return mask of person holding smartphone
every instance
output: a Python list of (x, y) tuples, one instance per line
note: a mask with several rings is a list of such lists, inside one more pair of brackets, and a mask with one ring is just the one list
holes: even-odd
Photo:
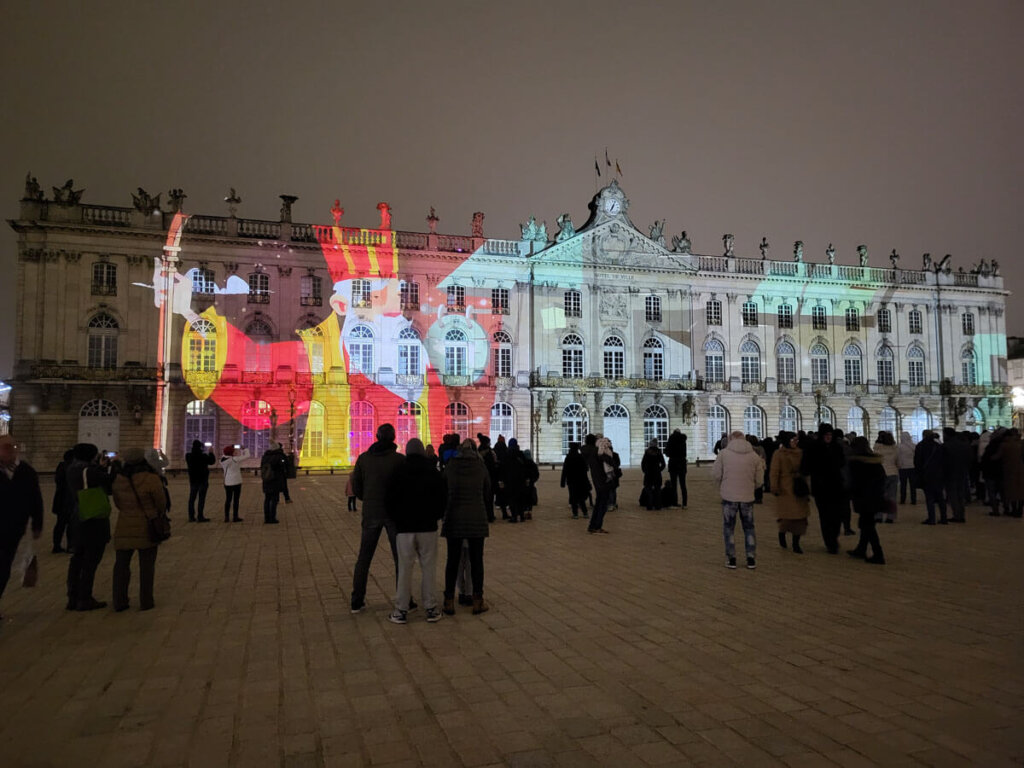
[[(220, 461), (224, 476), (225, 497), (224, 506), (224, 522), (239, 522), (243, 520), (239, 515), (240, 494), (242, 486), (241, 465), (250, 455), (248, 449), (243, 449), (238, 445), (224, 447)], [(233, 516), (229, 516), (233, 510)]]
[(188, 522), (209, 522), (209, 518), (204, 515), (205, 501), (209, 484), (209, 468), (215, 463), (216, 458), (208, 446), (204, 449), (203, 443), (198, 440), (193, 440), (190, 453), (185, 455), (190, 487), (188, 503)]

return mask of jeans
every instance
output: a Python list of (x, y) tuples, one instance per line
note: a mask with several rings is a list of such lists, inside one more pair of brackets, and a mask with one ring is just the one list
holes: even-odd
[[(131, 558), (135, 550), (131, 549), (118, 549), (115, 553), (115, 561), (113, 573), (113, 596), (112, 600), (114, 609), (126, 609), (129, 605), (129, 597), (128, 592), (131, 578), (130, 567)], [(140, 609), (146, 610), (154, 607), (153, 589), (154, 585), (155, 565), (158, 547), (155, 546), (138, 550), (140, 587)]]
[(744, 541), (746, 557), (752, 559), (756, 557), (756, 540), (752, 502), (733, 502), (722, 500), (723, 524), (723, 534), (726, 554), (727, 558), (732, 559), (736, 557), (735, 539), (734, 535), (737, 516), (739, 516), (744, 534)]
[(421, 594), (422, 604), (425, 610), (436, 609), (437, 605), (434, 584), (435, 580), (437, 544), (438, 536), (436, 531), (429, 532), (399, 533), (396, 537), (396, 546), (398, 554), (398, 568), (396, 608), (401, 611), (408, 611), (412, 592), (412, 576), (415, 559), (419, 559), (421, 570)]
[[(202, 519), (204, 515), (205, 501), (208, 489), (208, 484), (190, 484), (190, 491), (188, 501), (188, 518), (190, 521), (196, 519), (196, 506), (198, 509), (198, 518)], [(198, 499), (198, 505), (195, 504)]]
[(353, 607), (361, 606), (365, 601), (369, 570), (382, 531), (386, 530), (394, 562), (396, 578), (398, 574), (398, 555), (396, 541), (396, 530), (393, 522), (389, 519), (382, 521), (363, 521), (360, 548), (353, 574), (353, 584), (351, 596), (351, 602)]
[(224, 486), (225, 490), (224, 513), (225, 521), (229, 520), (229, 508), (233, 506), (233, 513), (234, 519), (238, 519), (239, 506), (240, 502), (240, 496), (242, 484), (234, 485)]
[(597, 491), (589, 526), (588, 530), (594, 531), (602, 529), (603, 521), (609, 505), (609, 490)]
[(448, 537), (447, 542), (447, 556), (445, 572), (445, 581), (444, 598), (449, 599), (454, 598), (457, 578), (462, 552), (463, 541), (467, 542), (474, 596), (482, 596), (483, 592), (484, 578), (483, 552), (484, 544), (484, 538), (471, 538), (463, 539)]
[(264, 523), (276, 522), (277, 509), (280, 498), (280, 492), (273, 492), (271, 493), (265, 493), (264, 504)]
[(945, 496), (941, 488), (926, 488), (924, 489), (927, 514), (927, 520), (931, 522), (935, 522), (935, 517), (936, 505), (940, 514), (940, 519), (943, 523), (947, 521), (947, 509)]
[(911, 468), (901, 468), (899, 471), (899, 494), (900, 498), (899, 503), (904, 505), (906, 502), (908, 484), (910, 489), (910, 503), (916, 505), (917, 501), (917, 487), (915, 481), (915, 470)]

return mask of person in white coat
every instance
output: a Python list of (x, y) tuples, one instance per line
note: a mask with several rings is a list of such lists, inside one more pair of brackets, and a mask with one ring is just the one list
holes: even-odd
[(723, 521), (723, 532), (728, 568), (736, 569), (736, 556), (734, 535), (736, 519), (740, 518), (743, 531), (747, 569), (756, 568), (756, 540), (753, 511), (756, 489), (762, 486), (765, 469), (764, 460), (755, 452), (742, 431), (733, 431), (725, 448), (718, 453), (713, 468), (713, 477), (718, 486), (722, 501)]
[[(225, 446), (220, 462), (224, 475), (225, 496), (224, 509), (224, 521), (242, 522), (242, 518), (239, 515), (240, 494), (242, 486), (241, 463), (250, 457), (249, 449), (240, 449), (236, 446)], [(233, 507), (233, 516), (230, 515)]]

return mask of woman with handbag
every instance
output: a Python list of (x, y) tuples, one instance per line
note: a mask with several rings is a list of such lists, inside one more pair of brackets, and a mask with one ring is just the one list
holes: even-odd
[(159, 473), (147, 462), (142, 449), (127, 449), (122, 456), (123, 466), (113, 483), (113, 501), (119, 512), (114, 532), (115, 562), (113, 572), (113, 606), (115, 611), (125, 611), (129, 606), (128, 590), (131, 576), (130, 565), (133, 553), (138, 549), (140, 577), (140, 611), (154, 608), (153, 592), (157, 549), (160, 540), (166, 537), (166, 497)]
[(778, 447), (773, 454), (770, 470), (770, 486), (776, 498), (777, 517), (779, 542), (781, 547), (787, 548), (786, 533), (792, 533), (792, 549), (795, 554), (803, 554), (799, 539), (806, 533), (809, 511), (809, 502), (810, 490), (806, 479), (800, 471), (804, 451), (798, 445), (799, 436), (791, 432), (781, 432), (779, 438)]

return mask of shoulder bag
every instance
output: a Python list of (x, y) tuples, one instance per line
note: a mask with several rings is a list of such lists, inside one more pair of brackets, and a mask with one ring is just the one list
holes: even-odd
[[(171, 535), (171, 522), (166, 510), (159, 510), (155, 517), (147, 517), (147, 522), (149, 538), (154, 544), (158, 544), (168, 539)], [(141, 511), (145, 516), (145, 509), (138, 494), (131, 477), (127, 476), (128, 481), (136, 498), (138, 504)]]
[(88, 466), (83, 471), (83, 489), (77, 491), (78, 515), (80, 520), (85, 521), (96, 519), (109, 519), (111, 512), (111, 507), (109, 499), (104, 489), (100, 487), (89, 488), (87, 478)]

